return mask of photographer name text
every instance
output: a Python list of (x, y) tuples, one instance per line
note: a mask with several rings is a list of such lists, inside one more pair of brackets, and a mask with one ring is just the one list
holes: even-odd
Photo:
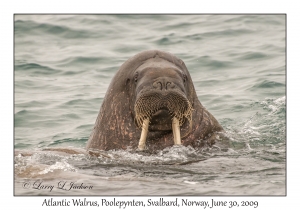
[(50, 191), (50, 192), (54, 189), (56, 189), (68, 191), (73, 190), (89, 190), (93, 189), (93, 186), (82, 183), (71, 182), (65, 181), (59, 181), (56, 185), (44, 183), (43, 181), (37, 180), (39, 181), (29, 182), (24, 182), (23, 184), (23, 188), (26, 189), (32, 189), (37, 190)]

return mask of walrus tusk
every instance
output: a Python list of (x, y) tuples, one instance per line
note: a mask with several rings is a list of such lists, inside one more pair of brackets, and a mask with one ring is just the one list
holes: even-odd
[(172, 121), (172, 128), (174, 139), (174, 144), (177, 145), (181, 145), (180, 129), (179, 121), (175, 116)]
[(148, 131), (149, 123), (149, 119), (147, 118), (144, 120), (143, 121), (142, 130), (139, 142), (138, 149), (142, 151), (143, 150), (145, 149), (145, 145)]

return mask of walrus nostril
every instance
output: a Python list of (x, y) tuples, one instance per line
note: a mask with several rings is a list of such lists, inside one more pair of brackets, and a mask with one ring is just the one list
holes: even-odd
[(175, 86), (176, 85), (172, 82), (167, 82), (166, 85), (166, 90), (171, 89), (173, 89)]
[(166, 90), (168, 90), (168, 86), (170, 86), (171, 82), (166, 82)]
[(159, 81), (155, 81), (153, 84), (153, 86), (155, 89), (162, 90), (169, 90), (174, 88), (175, 86), (176, 85), (172, 82), (168, 81), (165, 80), (167, 79), (160, 79)]
[(153, 83), (153, 87), (156, 89), (162, 90), (163, 89), (163, 85), (162, 82), (158, 81), (157, 81)]

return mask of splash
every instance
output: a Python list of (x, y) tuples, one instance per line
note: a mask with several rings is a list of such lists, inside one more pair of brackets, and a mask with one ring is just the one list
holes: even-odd
[(245, 109), (253, 108), (256, 112), (251, 116), (247, 119), (242, 119), (242, 121), (231, 127), (227, 128), (227, 133), (235, 149), (245, 149), (251, 152), (253, 149), (266, 148), (272, 149), (274, 145), (285, 144), (286, 136), (285, 128), (286, 128), (285, 114), (286, 106), (286, 97), (284, 96), (279, 98), (266, 98), (265, 100), (258, 102), (254, 102), (249, 105), (249, 107), (245, 107)]

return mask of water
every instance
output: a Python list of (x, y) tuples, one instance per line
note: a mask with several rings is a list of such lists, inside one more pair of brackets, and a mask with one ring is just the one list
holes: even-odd
[[(15, 15), (14, 27), (15, 55), (14, 87), (15, 95), (14, 120), (15, 132), (15, 195), (286, 195), (286, 112), (285, 15)], [(197, 94), (202, 104), (215, 116), (226, 131), (229, 139), (227, 148), (217, 145), (211, 148), (194, 149), (189, 147), (177, 146), (160, 151), (156, 154), (139, 153), (129, 150), (103, 152), (99, 159), (82, 154), (67, 155), (60, 152), (42, 151), (46, 148), (66, 148), (83, 149), (91, 132), (104, 96), (111, 79), (122, 63), (135, 54), (148, 49), (159, 49), (173, 53), (184, 61), (191, 74)], [(78, 185), (93, 186), (92, 189), (80, 189), (62, 190), (56, 186), (70, 186), (71, 181)]]

